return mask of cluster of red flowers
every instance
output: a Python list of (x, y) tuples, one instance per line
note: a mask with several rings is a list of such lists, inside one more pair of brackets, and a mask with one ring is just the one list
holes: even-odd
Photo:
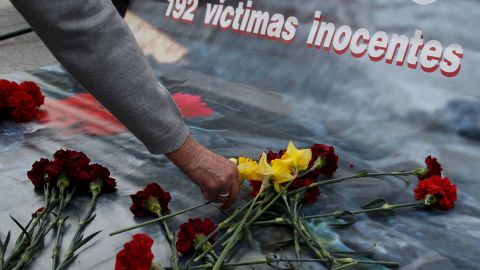
[(11, 119), (17, 122), (27, 122), (33, 120), (36, 116), (41, 105), (44, 104), (44, 96), (41, 91), (39, 86), (35, 83), (31, 81), (26, 81), (19, 84), (18, 83), (6, 80), (0, 80), (0, 119)]
[(425, 200), (429, 195), (431, 198), (431, 206), (440, 209), (445, 210), (454, 209), (454, 203), (457, 199), (457, 186), (451, 182), (449, 178), (442, 178), (441, 174), (442, 170), (441, 165), (435, 157), (428, 156), (425, 160), (426, 167), (421, 169), (417, 174), (419, 181), (414, 191), (415, 197), (418, 200)]
[[(138, 234), (133, 236), (132, 240), (124, 245), (124, 249), (117, 254), (116, 259), (115, 270), (134, 269), (138, 270), (151, 269), (153, 262), (153, 255), (151, 251), (153, 241), (147, 234)], [(149, 205), (153, 202), (161, 206), (162, 215), (168, 212), (168, 204), (171, 199), (170, 193), (165, 191), (156, 183), (150, 183), (143, 189), (131, 195), (132, 203), (130, 209), (135, 216), (140, 217), (153, 216), (155, 215)], [(185, 254), (193, 251), (196, 244), (203, 240), (214, 231), (216, 227), (211, 219), (205, 218), (194, 218), (181, 225), (177, 237), (177, 241), (175, 245), (177, 251), (183, 254)], [(208, 241), (214, 242), (215, 235), (212, 235)]]
[[(116, 256), (115, 270), (150, 270), (153, 264), (153, 260), (154, 256), (152, 250), (153, 241), (147, 234), (137, 234), (133, 236), (132, 240), (124, 244), (124, 247)], [(176, 245), (177, 251), (183, 254), (186, 254), (193, 251), (195, 244), (202, 240), (216, 229), (213, 221), (207, 218), (203, 219), (197, 218), (195, 219), (189, 219), (188, 222), (181, 225), (177, 237), (178, 239)], [(213, 243), (215, 235), (213, 235), (209, 240)]]
[[(295, 190), (309, 185), (315, 182), (320, 175), (321, 174), (327, 177), (332, 176), (334, 172), (338, 169), (338, 163), (339, 159), (337, 154), (336, 154), (333, 146), (329, 146), (322, 144), (315, 144), (311, 147), (312, 155), (311, 160), (307, 169), (311, 169), (316, 160), (321, 157), (323, 160), (323, 165), (304, 176), (294, 179), (292, 184), (288, 188), (289, 191)], [(317, 199), (320, 194), (319, 187), (315, 187), (305, 190), (303, 202), (308, 204), (316, 202)], [(267, 162), (271, 162), (273, 160), (281, 158), (285, 152), (285, 150), (281, 150), (277, 152), (268, 151), (267, 156)], [(249, 181), (249, 184), (252, 188), (251, 196), (254, 197), (258, 194), (262, 183), (261, 181)]]
[(169, 212), (168, 205), (171, 199), (171, 196), (169, 192), (165, 192), (158, 183), (149, 183), (144, 189), (139, 191), (134, 194), (130, 195), (132, 202), (130, 209), (133, 214), (138, 217), (155, 216), (156, 214), (148, 208), (148, 200), (155, 200), (160, 205), (161, 209), (161, 213), (164, 214)]
[(72, 186), (75, 186), (78, 192), (83, 193), (88, 193), (90, 189), (90, 183), (93, 181), (102, 181), (102, 193), (116, 191), (116, 180), (110, 177), (110, 171), (104, 166), (97, 164), (91, 164), (89, 158), (82, 152), (62, 149), (55, 152), (53, 161), (43, 158), (34, 163), (31, 170), (27, 172), (27, 176), (36, 188), (43, 189), (46, 184), (55, 185), (60, 177), (66, 177)]

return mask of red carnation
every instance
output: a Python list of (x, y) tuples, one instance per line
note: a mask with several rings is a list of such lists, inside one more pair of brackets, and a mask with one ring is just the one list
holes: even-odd
[(33, 214), (32, 212), (32, 218), (35, 218), (44, 211), (45, 208), (44, 207), (40, 207), (42, 208), (38, 208)]
[(249, 184), (252, 189), (251, 193), (249, 194), (253, 197), (256, 197), (258, 194), (260, 190), (262, 183), (262, 181), (256, 181), (248, 180)]
[(314, 144), (311, 148), (312, 154), (312, 158), (310, 162), (308, 167), (311, 168), (317, 160), (318, 158), (322, 158), (322, 162), (320, 167), (307, 175), (306, 178), (316, 179), (321, 174), (328, 177), (332, 175), (338, 168), (338, 164), (339, 158), (336, 154), (333, 146), (329, 146), (322, 144)]
[(90, 182), (90, 178), (91, 174), (89, 165), (90, 159), (82, 152), (75, 151), (66, 149), (66, 150), (61, 149), (55, 152), (54, 156), (54, 160), (45, 168), (45, 172), (47, 176), (46, 181), (49, 182), (56, 181), (61, 174), (65, 174), (70, 181), (71, 184), (75, 185), (79, 188), (81, 192), (88, 191), (88, 185)]
[(279, 150), (278, 152), (268, 151), (266, 155), (267, 157), (267, 162), (269, 162), (269, 163), (274, 160), (277, 159), (281, 159), (281, 158), (286, 151), (284, 150)]
[(133, 236), (131, 241), (124, 244), (124, 248), (116, 255), (115, 270), (150, 270), (153, 260), (154, 256), (151, 249), (153, 244), (153, 240), (149, 236), (145, 234), (137, 234)]
[(101, 165), (97, 164), (90, 164), (89, 167), (89, 181), (96, 181), (98, 180), (102, 182), (101, 188), (101, 192), (103, 193), (107, 193), (116, 191), (116, 180), (110, 177), (110, 171), (105, 167)]
[(160, 205), (160, 210), (162, 214), (169, 212), (168, 205), (171, 199), (171, 196), (169, 192), (165, 192), (158, 183), (149, 183), (145, 188), (130, 196), (132, 200), (132, 204), (130, 209), (133, 214), (138, 217), (153, 216), (157, 215), (157, 209)]
[[(309, 204), (316, 202), (317, 199), (320, 194), (320, 190), (318, 187), (315, 187), (305, 190), (303, 200), (304, 203)], [(289, 186), (288, 191), (292, 191), (309, 185), (315, 182), (314, 180), (308, 178), (304, 178), (300, 179), (298, 178), (293, 181), (293, 183)]]
[[(57, 151), (54, 155), (53, 167), (51, 173), (58, 175), (58, 173), (61, 173), (60, 169), (63, 168), (70, 180), (80, 182), (78, 181), (89, 180), (90, 178), (90, 169), (89, 165), (91, 160), (82, 152), (65, 149), (67, 150), (62, 149)], [(48, 172), (50, 177), (50, 170), (49, 172)]]
[(46, 176), (47, 176), (45, 171), (46, 167), (50, 165), (50, 161), (47, 159), (42, 158), (34, 163), (33, 162), (32, 168), (31, 170), (27, 172), (27, 176), (36, 188), (40, 189), (44, 187), (46, 180)]
[(35, 117), (37, 110), (35, 102), (33, 98), (28, 94), (24, 92), (19, 91), (15, 91), (7, 97), (6, 104), (8, 108), (10, 117), (17, 122), (27, 122), (31, 120)]
[(429, 178), (433, 176), (441, 176), (442, 169), (441, 165), (436, 158), (429, 155), (425, 160), (426, 167), (422, 168), (423, 169), (418, 170), (417, 175), (419, 180), (421, 180)]
[(45, 172), (47, 176), (46, 180), (47, 182), (51, 182), (52, 180), (56, 180), (60, 175), (63, 171), (64, 165), (64, 161), (62, 160), (56, 159), (52, 161), (51, 161), (47, 167), (46, 165)]
[(17, 83), (6, 80), (0, 80), (0, 108), (7, 108), (7, 100), (9, 96), (13, 94), (13, 92), (17, 91), (19, 88), (18, 84)]
[(451, 183), (451, 181), (447, 178), (442, 178), (437, 175), (431, 177), (418, 182), (417, 186), (414, 190), (416, 200), (425, 200), (427, 195), (434, 196), (434, 200), (431, 207), (436, 207), (443, 210), (448, 210), (454, 208), (454, 203), (457, 199), (457, 190), (456, 185)]
[(24, 92), (30, 95), (33, 99), (36, 105), (36, 106), (40, 106), (44, 104), (44, 100), (45, 98), (41, 91), (39, 86), (34, 82), (30, 81), (25, 81), (20, 84), (20, 89)]
[[(183, 254), (188, 253), (194, 249), (195, 245), (204, 239), (211, 233), (216, 229), (216, 227), (211, 219), (206, 218), (202, 220), (201, 218), (197, 218), (193, 219), (189, 219), (189, 222), (185, 223), (180, 226), (180, 230), (177, 235), (177, 239), (176, 245), (177, 251)], [(215, 233), (208, 241), (213, 242), (216, 236)]]

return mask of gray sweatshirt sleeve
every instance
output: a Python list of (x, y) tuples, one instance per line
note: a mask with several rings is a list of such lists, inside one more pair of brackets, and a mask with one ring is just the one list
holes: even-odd
[(137, 137), (148, 149), (152, 153), (156, 154), (170, 152), (180, 147), (185, 141), (189, 132), (176, 105), (167, 90), (159, 84), (151, 68), (129, 29), (110, 1), (106, 0), (12, 0), (12, 2), (58, 60), (72, 75), (79, 82)]

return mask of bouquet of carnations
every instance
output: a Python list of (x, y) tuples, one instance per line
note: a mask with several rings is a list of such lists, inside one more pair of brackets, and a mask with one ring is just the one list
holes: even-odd
[(40, 106), (44, 104), (44, 96), (41, 91), (39, 86), (35, 82), (29, 81), (25, 81), (19, 84), (18, 83), (6, 80), (0, 80), (0, 120), (5, 119), (12, 120), (16, 122), (27, 122), (35, 119), (39, 110)]
[[(34, 163), (31, 170), (26, 173), (36, 190), (44, 192), (44, 205), (33, 213), (28, 223), (24, 226), (11, 215), (12, 219), (20, 229), (20, 233), (14, 242), (10, 230), (0, 242), (0, 270), (22, 269), (29, 264), (42, 249), (46, 247), (44, 239), (51, 231), (54, 236), (54, 241), (51, 256), (53, 270), (67, 269), (72, 262), (78, 257), (80, 248), (96, 236), (101, 231), (85, 236), (83, 234), (84, 230), (95, 218), (94, 212), (99, 196), (103, 193), (116, 191), (116, 180), (111, 177), (108, 169), (100, 164), (92, 163), (84, 153), (71, 150), (57, 150), (54, 155), (52, 160), (42, 158)], [(64, 256), (60, 256), (60, 249), (67, 219), (66, 213), (74, 197), (83, 195), (91, 195), (91, 201), (84, 214), (79, 220), (77, 228), (66, 250)], [(11, 250), (7, 254), (7, 249)]]
[[(276, 269), (300, 269), (303, 262), (320, 263), (329, 269), (339, 270), (358, 265), (382, 265), (388, 267), (398, 267), (398, 262), (372, 260), (367, 254), (352, 252), (346, 253), (329, 251), (308, 221), (332, 218), (342, 221), (336, 225), (347, 226), (352, 225), (356, 220), (355, 215), (372, 212), (390, 212), (400, 208), (416, 208), (449, 210), (453, 208), (457, 197), (456, 185), (441, 175), (442, 167), (435, 157), (428, 156), (425, 160), (427, 166), (410, 171), (378, 172), (361, 171), (353, 175), (337, 178), (331, 177), (338, 167), (338, 157), (332, 146), (317, 144), (307, 149), (298, 149), (291, 141), (286, 149), (276, 152), (262, 153), (259, 161), (244, 157), (232, 159), (238, 166), (241, 183), (248, 181), (252, 198), (245, 203), (230, 211), (221, 211), (228, 216), (216, 225), (208, 218), (195, 218), (180, 226), (176, 239), (171, 229), (166, 222), (170, 218), (208, 204), (202, 203), (180, 211), (169, 213), (168, 205), (172, 197), (156, 183), (149, 184), (145, 189), (131, 196), (133, 204), (130, 208), (134, 215), (141, 217), (156, 216), (154, 219), (111, 233), (113, 235), (152, 224), (161, 223), (172, 250), (171, 266), (165, 267), (153, 262), (154, 257), (151, 251), (153, 241), (148, 235), (138, 234), (118, 253), (115, 266), (115, 270), (134, 269), (140, 270), (159, 269), (231, 269), (238, 266), (267, 265)], [(348, 209), (312, 215), (304, 215), (303, 206), (317, 201), (320, 193), (319, 187), (356, 179), (389, 177), (390, 176), (408, 182), (407, 177), (414, 176), (419, 179), (414, 190), (414, 201), (392, 204), (383, 199), (376, 199), (366, 205), (361, 209)], [(291, 230), (291, 240), (281, 242), (283, 251), (290, 246), (295, 256), (291, 258), (276, 254), (252, 261), (230, 261), (233, 249), (243, 238), (253, 243), (252, 230), (260, 226), (285, 226)], [(182, 254), (186, 260), (179, 260), (178, 254)]]

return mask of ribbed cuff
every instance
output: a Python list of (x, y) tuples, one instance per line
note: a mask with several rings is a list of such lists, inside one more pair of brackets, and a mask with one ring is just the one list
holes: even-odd
[(180, 121), (176, 128), (166, 136), (156, 141), (144, 143), (150, 153), (155, 154), (162, 154), (171, 152), (176, 150), (184, 144), (189, 134), (189, 129), (183, 121)]

